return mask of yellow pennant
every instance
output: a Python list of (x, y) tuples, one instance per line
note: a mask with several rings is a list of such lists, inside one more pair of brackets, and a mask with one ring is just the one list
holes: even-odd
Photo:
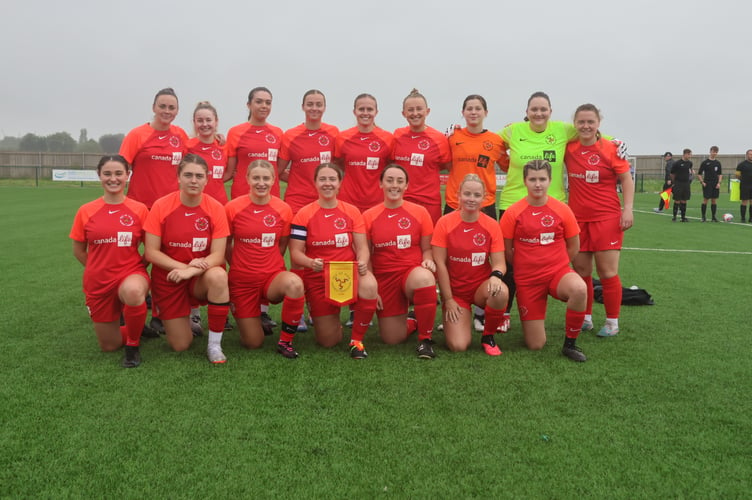
[(325, 298), (333, 304), (343, 306), (355, 302), (357, 299), (358, 274), (357, 269), (357, 262), (349, 261), (331, 261), (325, 262), (324, 269), (325, 293)]

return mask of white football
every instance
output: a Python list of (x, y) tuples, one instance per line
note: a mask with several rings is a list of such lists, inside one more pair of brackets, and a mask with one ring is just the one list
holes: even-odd
[(734, 216), (730, 213), (727, 213), (723, 215), (723, 220), (726, 222), (730, 222), (733, 220)]

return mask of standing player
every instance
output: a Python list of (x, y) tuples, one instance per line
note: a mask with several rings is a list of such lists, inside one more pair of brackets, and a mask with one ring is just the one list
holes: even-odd
[[(146, 206), (125, 196), (125, 188), (131, 168), (122, 155), (102, 156), (97, 166), (97, 170), (104, 192), (103, 196), (80, 207), (75, 217), (70, 236), (73, 241), (73, 254), (84, 267), (83, 284), (87, 307), (102, 351), (114, 351), (125, 343), (125, 354), (121, 366), (128, 368), (139, 366), (141, 360), (139, 350), (140, 339), (147, 313), (145, 299), (149, 289), (149, 279), (138, 248), (143, 239), (143, 224), (148, 214)], [(121, 313), (125, 320), (125, 326), (120, 328), (119, 321)]]
[(690, 160), (692, 151), (688, 148), (684, 149), (682, 158), (674, 163), (671, 169), (671, 178), (673, 187), (672, 194), (674, 201), (672, 222), (676, 222), (677, 212), (680, 211), (681, 215), (681, 222), (690, 222), (686, 217), (686, 206), (687, 202), (691, 197), (691, 178), (693, 174), (692, 163)]
[(281, 179), (288, 183), (285, 193), (285, 201), (295, 214), (304, 206), (316, 200), (317, 195), (313, 180), (315, 168), (320, 164), (331, 162), (333, 157), (335, 141), (339, 131), (337, 127), (327, 124), (322, 121), (326, 106), (326, 100), (324, 95), (321, 91), (313, 89), (304, 93), (302, 106), (305, 116), (305, 122), (286, 131), (283, 136), (278, 163)]
[[(671, 177), (671, 169), (673, 165), (674, 161), (671, 152), (666, 152), (663, 157), (664, 161), (664, 183), (661, 191), (665, 191), (672, 186)], [(658, 207), (653, 209), (656, 213), (662, 213), (666, 204), (662, 197), (659, 197), (659, 202)]]
[(703, 203), (701, 206), (702, 222), (706, 222), (707, 201), (711, 199), (711, 212), (712, 222), (721, 222), (716, 218), (717, 208), (717, 201), (720, 191), (720, 186), (722, 179), (722, 167), (720, 162), (716, 159), (719, 149), (717, 146), (711, 146), (710, 151), (709, 158), (702, 162), (697, 175), (700, 182), (703, 188)]
[(168, 342), (175, 351), (183, 351), (189, 348), (193, 339), (189, 319), (190, 310), (193, 305), (208, 303), (209, 336), (207, 350), (207, 357), (211, 363), (223, 363), (227, 360), (221, 349), (221, 340), (229, 309), (229, 295), (227, 274), (225, 270), (225, 255), (226, 241), (229, 231), (223, 206), (212, 197), (203, 195), (203, 190), (208, 181), (208, 166), (201, 156), (190, 154), (183, 159), (178, 168), (179, 190), (156, 201), (143, 227), (146, 231), (145, 257), (152, 264), (152, 290), (155, 310), (164, 323)]
[[(248, 194), (250, 190), (246, 179), (248, 166), (252, 161), (259, 159), (267, 160), (277, 168), (277, 161), (283, 133), (281, 129), (267, 123), (267, 119), (272, 109), (272, 93), (265, 87), (256, 87), (249, 92), (247, 104), (249, 111), (248, 122), (234, 126), (228, 132), (226, 148), (227, 164), (224, 180), (233, 179), (231, 190), (231, 198), (237, 198)], [(276, 180), (272, 190), (272, 195), (280, 196), (279, 184)]]
[(441, 132), (426, 125), (426, 118), (430, 112), (425, 97), (415, 89), (403, 100), (402, 115), (407, 119), (408, 126), (395, 130), (393, 155), (394, 163), (404, 168), (411, 181), (409, 190), (404, 193), (405, 200), (421, 205), (427, 209), (434, 223), (442, 216), (439, 171), (451, 168), (451, 153), (447, 139)]
[(363, 215), (365, 221), (367, 237), (371, 251), (371, 265), (378, 284), (380, 306), (377, 311), (381, 338), (387, 344), (401, 343), (407, 339), (407, 309), (410, 302), (414, 304), (418, 335), (417, 353), (419, 358), (428, 359), (434, 358), (432, 335), (437, 306), (436, 281), (433, 274), (436, 270), (431, 248), (431, 238), (433, 231), (433, 224), (426, 208), (403, 199), (408, 186), (408, 175), (403, 167), (392, 163), (382, 171), (380, 185), (384, 194), (383, 203), (369, 209)]
[(188, 141), (187, 150), (188, 154), (196, 154), (202, 157), (209, 166), (209, 181), (203, 193), (211, 196), (224, 205), (228, 200), (224, 184), (224, 178), (227, 162), (223, 147), (217, 137), (218, 117), (215, 107), (209, 101), (202, 101), (197, 104), (193, 114), (193, 123), (195, 136)]
[[(573, 261), (574, 269), (583, 279), (587, 287), (587, 303), (582, 330), (592, 330), (593, 284), (592, 280), (593, 258), (602, 285), (606, 319), (605, 325), (597, 334), (601, 337), (616, 336), (619, 332), (618, 322), (622, 297), (622, 286), (618, 272), (620, 252), (625, 231), (633, 226), (634, 182), (631, 175), (629, 162), (618, 157), (617, 148), (612, 142), (601, 138), (598, 130), (600, 123), (600, 112), (593, 104), (583, 104), (576, 109), (574, 123), (578, 133), (579, 140), (570, 143), (567, 147), (565, 158), (569, 183), (569, 205), (577, 220), (580, 230), (580, 243), (579, 252)], [(623, 210), (615, 187), (620, 181), (624, 205)]]
[(264, 337), (259, 305), (261, 301), (276, 303), (283, 302), (281, 334), (276, 350), (285, 357), (292, 359), (298, 357), (298, 352), (292, 346), (298, 320), (302, 314), (305, 301), (303, 283), (300, 277), (286, 270), (283, 256), (288, 244), (292, 212), (289, 206), (271, 193), (276, 171), (272, 164), (264, 160), (256, 160), (248, 167), (247, 180), (251, 189), (249, 195), (233, 200), (225, 206), (231, 235), (227, 253), (230, 264), (229, 278), (230, 296), (243, 345), (251, 350), (261, 347)]
[(357, 126), (341, 132), (335, 142), (335, 162), (344, 169), (345, 174), (339, 199), (355, 206), (362, 212), (382, 202), (383, 194), (379, 186), (379, 176), (391, 158), (394, 139), (392, 134), (376, 126), (375, 121), (378, 111), (376, 98), (369, 94), (361, 94), (355, 98), (353, 112), (357, 121)]
[(545, 322), (548, 294), (566, 303), (565, 336), (562, 354), (573, 361), (584, 362), (587, 358), (576, 344), (584, 319), (587, 300), (586, 286), (581, 277), (571, 269), (570, 264), (579, 250), (578, 224), (570, 208), (562, 202), (546, 194), (551, 181), (551, 165), (544, 160), (533, 160), (523, 167), (523, 178), (528, 190), (528, 195), (508, 208), (501, 219), (501, 229), (504, 235), (507, 260), (514, 264), (518, 306), (525, 342), (529, 349), (541, 350), (546, 342)]
[(185, 153), (188, 138), (183, 129), (172, 124), (178, 113), (178, 100), (173, 88), (164, 88), (156, 94), (153, 104), (154, 117), (151, 122), (140, 126), (130, 131), (121, 144), (120, 153), (132, 167), (132, 173), (129, 184), (128, 197), (141, 202), (150, 208), (157, 199), (177, 190), (176, 169)]
[(456, 130), (449, 139), (449, 143), (451, 151), (452, 163), (445, 191), (446, 202), (444, 212), (446, 214), (459, 208), (458, 194), (460, 185), (468, 174), (476, 174), (483, 183), (485, 195), (482, 201), (481, 211), (490, 217), (496, 220), (496, 173), (495, 168), (497, 164), (502, 168), (506, 168), (508, 164), (506, 149), (498, 135), (487, 130), (483, 126), (484, 121), (488, 114), (487, 102), (482, 96), (474, 94), (466, 97), (462, 107), (462, 113), (467, 127)]
[(440, 218), (435, 228), (432, 243), (438, 281), (441, 293), (445, 335), (448, 348), (452, 351), (466, 351), (471, 343), (471, 304), (484, 309), (486, 318), (481, 344), (487, 355), (496, 356), (503, 354), (495, 341), (494, 335), (503, 318), (508, 292), (503, 282), (503, 276), (506, 269), (504, 257), (504, 241), (498, 223), (481, 210), (486, 199), (484, 183), (477, 174), (467, 174), (458, 187), (459, 208)]
[[(747, 150), (745, 159), (736, 166), (735, 177), (740, 180), (740, 197), (741, 203), (740, 208), (741, 222), (746, 222), (747, 207), (752, 199), (752, 149)], [(752, 223), (752, 210), (751, 208), (749, 221)]]
[(362, 215), (356, 207), (336, 199), (343, 177), (342, 169), (333, 163), (323, 163), (316, 168), (314, 180), (319, 196), (318, 200), (302, 208), (293, 219), (290, 246), (290, 253), (293, 264), (303, 268), (306, 298), (312, 315), (317, 342), (325, 347), (332, 347), (342, 340), (342, 326), (339, 319), (340, 307), (325, 300), (324, 264), (328, 261), (357, 261), (358, 282), (357, 297), (354, 307), (354, 321), (350, 345), (350, 355), (354, 360), (368, 357), (362, 342), (377, 305), (377, 285), (375, 277), (368, 269), (369, 254)]

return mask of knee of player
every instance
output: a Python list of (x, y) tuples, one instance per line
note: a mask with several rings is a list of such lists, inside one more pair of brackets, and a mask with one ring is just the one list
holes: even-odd
[(298, 276), (294, 274), (290, 273), (286, 280), (285, 287), (285, 296), (292, 297), (296, 298), (304, 296), (304, 285), (302, 279)]

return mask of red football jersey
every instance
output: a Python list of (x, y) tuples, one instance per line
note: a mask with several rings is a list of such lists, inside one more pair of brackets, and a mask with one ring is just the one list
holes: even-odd
[(367, 237), (371, 245), (371, 260), (375, 274), (405, 271), (420, 265), (423, 259), (423, 252), (421, 248), (421, 237), (433, 235), (433, 223), (427, 210), (423, 207), (405, 200), (401, 207), (394, 209), (386, 208), (383, 203), (368, 210), (363, 214)]
[(578, 141), (571, 142), (567, 145), (565, 157), (566, 170), (569, 182), (569, 205), (579, 222), (588, 222), (612, 219), (621, 215), (621, 205), (616, 189), (617, 181), (620, 174), (629, 172), (630, 166), (628, 161), (618, 157), (616, 146), (611, 141), (601, 138), (593, 146), (584, 146)]
[(530, 205), (525, 198), (511, 205), (503, 215), (500, 225), (505, 238), (513, 240), (514, 250), (513, 266), (515, 282), (521, 285), (545, 280), (570, 262), (566, 246), (566, 239), (579, 235), (579, 227), (572, 211), (566, 204), (549, 196), (546, 204), (538, 207)]
[[(252, 125), (247, 122), (231, 128), (228, 133), (225, 149), (227, 158), (237, 158), (231, 191), (231, 195), (233, 199), (249, 193), (250, 189), (246, 177), (249, 164), (253, 161), (261, 159), (269, 161), (276, 169), (279, 150), (282, 140), (283, 132), (280, 128), (267, 124), (261, 127)], [(272, 195), (280, 196), (279, 180), (277, 178), (272, 189)]]
[(128, 197), (141, 202), (150, 208), (157, 199), (178, 189), (177, 168), (186, 151), (188, 138), (185, 132), (179, 127), (173, 125), (166, 131), (158, 131), (147, 123), (130, 131), (121, 144), (120, 153), (132, 166), (132, 173), (129, 184)]
[(359, 132), (358, 128), (354, 127), (340, 133), (335, 142), (335, 158), (343, 160), (345, 175), (340, 190), (339, 199), (352, 204), (362, 211), (377, 205), (383, 201), (383, 192), (379, 186), (379, 176), (392, 157), (392, 150), (394, 139), (391, 133), (377, 127), (372, 132), (366, 133)]
[(75, 216), (70, 235), (71, 240), (87, 243), (87, 261), (83, 275), (83, 289), (88, 294), (103, 293), (118, 285), (126, 276), (140, 272), (145, 273), (145, 267), (138, 249), (144, 234), (143, 225), (148, 215), (148, 210), (144, 204), (128, 198), (122, 204), (107, 204), (101, 197), (80, 207)]
[(206, 161), (209, 171), (208, 182), (204, 190), (204, 194), (208, 194), (224, 205), (228, 200), (223, 180), (227, 162), (224, 149), (216, 140), (210, 144), (203, 143), (197, 138), (191, 138), (188, 142), (187, 152), (191, 154), (196, 154), (202, 157)]
[(335, 140), (339, 133), (337, 127), (323, 123), (319, 130), (310, 130), (303, 124), (286, 131), (282, 139), (282, 146), (279, 153), (279, 158), (289, 161), (289, 171), (288, 184), (285, 194), (285, 202), (289, 204), (295, 214), (303, 207), (319, 198), (313, 180), (316, 167), (320, 164), (331, 162), (333, 158)]
[(225, 207), (231, 234), (233, 239), (233, 248), (229, 274), (231, 280), (262, 281), (271, 274), (280, 270), (285, 270), (285, 263), (279, 247), (280, 238), (289, 236), (292, 212), (289, 206), (277, 197), (272, 197), (269, 203), (264, 205), (254, 204), (248, 195), (231, 201)]
[[(188, 263), (195, 258), (207, 257), (210, 253), (212, 240), (229, 236), (229, 229), (224, 209), (220, 202), (209, 196), (203, 196), (200, 204), (194, 208), (183, 205), (180, 199), (180, 192), (174, 192), (156, 201), (145, 222), (144, 231), (161, 237), (161, 246), (160, 250), (170, 257), (180, 262)], [(166, 279), (168, 272), (157, 266), (152, 266), (152, 275)]]
[(410, 185), (404, 195), (406, 200), (425, 205), (441, 204), (440, 173), (443, 164), (451, 162), (451, 153), (448, 140), (442, 133), (430, 127), (419, 133), (412, 132), (408, 126), (394, 131), (393, 161), (407, 170)]
[(302, 208), (293, 218), (290, 238), (305, 241), (306, 255), (312, 258), (320, 258), (326, 261), (354, 261), (356, 257), (352, 235), (354, 233), (366, 234), (362, 215), (357, 208), (340, 200), (336, 208), (322, 208), (317, 201)]
[(444, 216), (437, 222), (432, 240), (432, 245), (447, 249), (447, 260), (446, 264), (453, 293), (465, 297), (472, 297), (480, 284), (488, 278), (492, 269), (489, 260), (490, 253), (504, 252), (504, 243), (501, 230), (496, 220), (480, 212), (478, 222), (466, 222), (462, 220), (460, 211), (454, 211)]

